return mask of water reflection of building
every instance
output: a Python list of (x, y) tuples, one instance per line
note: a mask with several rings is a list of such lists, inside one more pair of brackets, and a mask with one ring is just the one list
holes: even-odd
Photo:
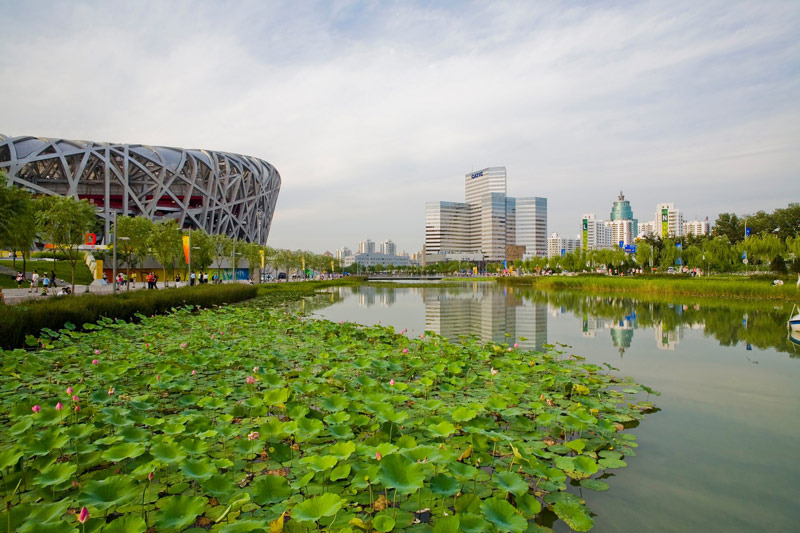
[(660, 350), (674, 351), (680, 340), (681, 334), (682, 333), (680, 328), (669, 329), (665, 329), (663, 322), (659, 322), (654, 328), (654, 332), (657, 348)]
[(465, 336), (475, 335), (484, 342), (509, 343), (518, 343), (522, 348), (540, 350), (547, 341), (547, 309), (545, 305), (525, 301), (510, 289), (499, 291), (494, 287), (487, 287), (481, 284), (474, 284), (471, 291), (460, 288), (456, 292), (445, 289), (423, 289), (422, 294), (425, 307), (426, 328), (452, 340)]

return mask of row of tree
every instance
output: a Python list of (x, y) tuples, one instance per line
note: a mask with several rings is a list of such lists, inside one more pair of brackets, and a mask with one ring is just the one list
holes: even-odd
[[(203, 230), (181, 230), (176, 219), (166, 219), (154, 222), (144, 217), (122, 217), (118, 218), (112, 230), (116, 232), (117, 252), (127, 271), (143, 264), (146, 256), (153, 256), (162, 266), (165, 281), (168, 268), (172, 278), (176, 269), (188, 272), (189, 265), (184, 262), (183, 236), (190, 236), (191, 266), (192, 271), (206, 271), (215, 261), (218, 267), (228, 257), (234, 272), (241, 259), (247, 259), (251, 277), (260, 272), (262, 253), (265, 263), (276, 269), (283, 269), (290, 277), (293, 271), (305, 275), (315, 272), (335, 271), (340, 266), (331, 257), (300, 250), (278, 249), (234, 239), (225, 235), (210, 235)], [(32, 196), (27, 190), (7, 186), (6, 176), (0, 172), (0, 247), (11, 251), (16, 259), (18, 252), (22, 254), (24, 272), (30, 252), (37, 244), (50, 243), (55, 251), (61, 252), (71, 266), (73, 291), (77, 263), (84, 256), (79, 247), (85, 243), (85, 235), (96, 230), (98, 226), (97, 208), (87, 201), (58, 196)], [(111, 257), (105, 257), (110, 264)]]

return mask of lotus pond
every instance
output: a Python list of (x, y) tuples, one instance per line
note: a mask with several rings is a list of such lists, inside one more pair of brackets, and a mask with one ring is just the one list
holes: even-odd
[(389, 328), (315, 320), (252, 304), (205, 310), (183, 309), (162, 317), (141, 317), (137, 324), (104, 320), (81, 334), (71, 325), (60, 331), (45, 331), (33, 350), (3, 351), (0, 397), (3, 408), (0, 436), (0, 470), (5, 511), (0, 516), (0, 531), (38, 532), (247, 531), (546, 531), (560, 521), (577, 531), (591, 530), (594, 520), (581, 494), (609, 489), (603, 479), (636, 451), (635, 436), (624, 430), (653, 408), (651, 390), (581, 358), (548, 346), (545, 352), (525, 351), (512, 345), (469, 340), (457, 345), (431, 333), (411, 340)]

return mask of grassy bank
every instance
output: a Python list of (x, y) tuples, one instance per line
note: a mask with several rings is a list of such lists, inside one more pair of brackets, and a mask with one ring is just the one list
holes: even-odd
[(664, 295), (686, 295), (732, 298), (796, 301), (800, 298), (800, 291), (792, 284), (787, 283), (783, 286), (773, 287), (768, 279), (752, 279), (732, 277), (689, 278), (675, 277), (655, 277), (651, 278), (594, 276), (530, 276), (497, 278), (497, 282), (509, 285), (534, 287), (538, 289), (567, 289), (594, 292), (645, 293)]

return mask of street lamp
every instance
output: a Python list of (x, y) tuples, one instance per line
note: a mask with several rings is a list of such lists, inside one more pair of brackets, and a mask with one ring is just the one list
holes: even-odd
[(113, 254), (112, 294), (116, 295), (117, 291), (117, 240), (130, 240), (130, 237), (117, 237), (117, 213), (118, 212), (114, 211), (114, 217)]

